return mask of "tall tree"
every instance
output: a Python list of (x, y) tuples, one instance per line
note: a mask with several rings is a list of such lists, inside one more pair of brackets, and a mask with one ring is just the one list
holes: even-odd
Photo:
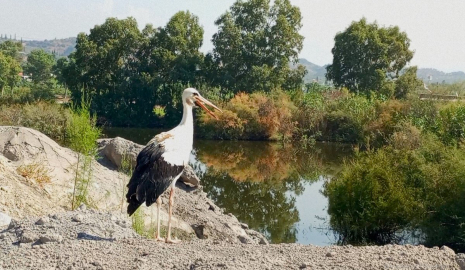
[(203, 41), (203, 29), (199, 24), (198, 17), (189, 12), (180, 11), (173, 15), (165, 27), (159, 27), (154, 35), (152, 39), (151, 66), (153, 71), (152, 75), (156, 75), (159, 88), (156, 104), (166, 107), (167, 121), (172, 121), (180, 117), (182, 104), (179, 102), (183, 88), (187, 86), (198, 86), (201, 77), (199, 70), (203, 63), (204, 56), (199, 50)]
[(19, 73), (21, 72), (21, 68), (18, 62), (12, 57), (4, 54), (0, 51), (0, 84), (1, 94), (3, 97), (4, 93), (5, 86), (9, 86), (11, 90), (12, 89), (13, 89), (15, 83), (19, 81), (20, 79)]
[(291, 5), (289, 0), (276, 0), (272, 7), (269, 0), (253, 0), (243, 1), (239, 0), (233, 4), (229, 11), (222, 15), (215, 23), (220, 28), (213, 37), (212, 41), (214, 45), (213, 55), (208, 57), (216, 63), (216, 69), (211, 73), (218, 77), (216, 81), (219, 85), (235, 92), (242, 91), (249, 92), (257, 90), (263, 90), (268, 91), (276, 87), (284, 88), (296, 85), (288, 80), (295, 80), (297, 73), (301, 82), (305, 73), (300, 72), (296, 73), (290, 70), (289, 62), (298, 62), (298, 53), (302, 50), (303, 37), (298, 32), (301, 27), (301, 14), (299, 8)]
[(83, 94), (92, 101), (91, 110), (103, 117), (111, 119), (121, 125), (128, 124), (134, 115), (132, 109), (137, 106), (144, 107), (144, 103), (133, 100), (137, 90), (133, 85), (137, 72), (139, 61), (136, 56), (142, 37), (141, 33), (134, 18), (119, 20), (115, 18), (108, 18), (102, 25), (98, 25), (91, 29), (89, 34), (81, 33), (77, 36), (76, 51), (71, 55), (68, 63), (64, 62), (59, 64), (65, 69), (61, 73), (70, 89), (75, 100), (80, 100)]
[[(65, 82), (70, 87), (74, 99), (80, 99), (84, 93), (92, 100), (91, 109), (115, 125), (142, 125), (153, 124), (157, 125), (168, 124), (178, 117), (178, 112), (174, 108), (179, 105), (179, 97), (184, 86), (197, 83), (197, 66), (202, 64), (203, 55), (198, 51), (202, 43), (203, 29), (199, 26), (197, 17), (188, 12), (179, 12), (173, 16), (165, 27), (154, 28), (148, 24), (141, 32), (138, 28), (136, 20), (132, 18), (121, 20), (109, 17), (104, 24), (95, 26), (88, 35), (82, 33), (78, 35), (76, 47), (76, 51), (70, 55), (68, 61), (62, 60), (57, 64), (57, 68), (61, 69), (59, 79)], [(155, 105), (165, 106), (166, 112), (162, 121), (154, 123), (155, 118), (153, 111)]]
[(41, 49), (37, 49), (32, 51), (28, 56), (26, 64), (24, 66), (24, 71), (29, 74), (32, 74), (31, 78), (34, 83), (45, 83), (50, 81), (52, 77), (52, 70), (55, 64), (55, 58), (52, 54), (48, 53)]
[(17, 42), (9, 40), (3, 41), (5, 42), (0, 43), (0, 52), (11, 57), (15, 59), (16, 59), (20, 64), (22, 60), (22, 56), (20, 54), (21, 50), (22, 52), (23, 47), (21, 42)]
[(367, 23), (366, 19), (362, 18), (359, 22), (353, 22), (343, 33), (338, 33), (335, 37), (335, 44), (332, 50), (333, 56), (333, 63), (327, 67), (327, 79), (332, 80), (335, 85), (339, 87), (347, 87), (350, 91), (357, 92), (365, 92), (381, 90), (386, 81), (398, 78), (399, 73), (412, 58), (414, 53), (409, 48), (410, 44), (410, 40), (405, 32), (401, 32), (397, 26), (391, 27), (379, 27), (376, 22), (371, 24)]

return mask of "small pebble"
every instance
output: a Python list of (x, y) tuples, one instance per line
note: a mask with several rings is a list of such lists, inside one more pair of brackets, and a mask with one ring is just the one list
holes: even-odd
[(50, 219), (49, 218), (45, 216), (46, 217), (43, 217), (38, 220), (37, 220), (35, 224), (38, 225), (43, 225), (47, 223), (49, 223)]
[(79, 214), (77, 215), (76, 215), (72, 217), (72, 221), (78, 222), (82, 222), (83, 218), (83, 216)]
[(334, 252), (328, 252), (326, 255), (326, 257), (335, 257), (336, 255), (336, 253)]
[(79, 207), (80, 212), (81, 211), (85, 211), (87, 208), (85, 204), (81, 204)]

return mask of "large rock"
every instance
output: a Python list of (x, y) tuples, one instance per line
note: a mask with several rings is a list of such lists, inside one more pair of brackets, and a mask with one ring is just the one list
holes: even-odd
[[(126, 159), (131, 165), (134, 169), (136, 165), (137, 154), (142, 150), (144, 146), (125, 139), (120, 137), (116, 137), (114, 138), (102, 139), (98, 139), (99, 155), (102, 159), (102, 164), (108, 164), (108, 162), (118, 168), (121, 168), (123, 160)], [(182, 181), (191, 185), (196, 186), (200, 186), (200, 179), (196, 175), (194, 171), (191, 166), (186, 166), (183, 174), (180, 179)]]
[[(75, 170), (78, 158), (77, 153), (68, 148), (62, 147), (45, 135), (33, 129), (21, 127), (0, 126), (0, 166), (8, 172), (0, 175), (0, 194), (5, 196), (0, 196), (0, 211), (4, 211), (13, 217), (19, 218), (25, 215), (41, 215), (63, 209), (68, 209), (71, 205), (70, 201), (74, 188)], [(125, 175), (114, 170), (110, 170), (94, 160), (92, 164), (92, 180), (89, 187), (90, 204), (97, 208), (111, 211), (120, 210), (122, 202), (121, 197), (128, 179)]]
[[(28, 128), (0, 126), (0, 211), (16, 219), (31, 216), (42, 217), (49, 214), (53, 217), (57, 213), (70, 208), (70, 198), (72, 194), (74, 185), (75, 168), (78, 156), (76, 152), (61, 146), (40, 132)], [(180, 234), (189, 237), (195, 235), (200, 238), (238, 243), (265, 243), (263, 236), (257, 232), (249, 230), (244, 230), (243, 225), (232, 215), (227, 215), (208, 198), (201, 188), (191, 188), (179, 181), (177, 188), (175, 199), (173, 226)], [(118, 172), (116, 168), (117, 164), (105, 166), (96, 161), (92, 161), (93, 174), (91, 183), (89, 187), (89, 195), (91, 207), (103, 211), (126, 215), (125, 186), (129, 180), (128, 176)], [(112, 157), (115, 163), (118, 159), (116, 153), (130, 153), (135, 158), (142, 146), (120, 138), (115, 140), (108, 153), (113, 153)], [(38, 183), (34, 177), (24, 177), (19, 174), (17, 168), (24, 168), (32, 165), (42, 167), (42, 173), (47, 174), (51, 181), (44, 183)], [(157, 209), (155, 205), (147, 208), (143, 204), (144, 220), (145, 224), (153, 228)], [(162, 196), (164, 204), (160, 213), (162, 225), (166, 226), (168, 218), (167, 207), (169, 192), (165, 192)], [(99, 141), (103, 150), (112, 140), (105, 142)], [(39, 224), (37, 226), (47, 227)]]

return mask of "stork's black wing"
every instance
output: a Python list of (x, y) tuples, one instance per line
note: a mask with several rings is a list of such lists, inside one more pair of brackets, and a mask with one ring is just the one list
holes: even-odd
[(127, 210), (128, 214), (132, 215), (145, 200), (147, 207), (154, 203), (157, 199), (170, 185), (176, 176), (180, 174), (183, 170), (183, 166), (173, 165), (165, 161), (162, 156), (164, 152), (164, 148), (160, 143), (156, 142), (151, 142), (138, 154), (136, 167), (130, 180), (127, 186), (128, 190), (126, 197), (129, 204)]

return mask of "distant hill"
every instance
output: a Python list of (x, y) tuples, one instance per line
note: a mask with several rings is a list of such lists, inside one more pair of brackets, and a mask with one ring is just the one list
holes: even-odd
[[(455, 72), (447, 73), (431, 68), (419, 68), (417, 71), (417, 76), (426, 83), (443, 83), (450, 84), (461, 81), (465, 81), (465, 72), (459, 71)], [(312, 82), (313, 80), (317, 80), (321, 83), (325, 83), (326, 66), (320, 66), (316, 65), (305, 59), (301, 58), (298, 63), (306, 67), (308, 74), (304, 78), (304, 83)]]
[(417, 70), (417, 76), (425, 82), (428, 83), (444, 83), (442, 82), (449, 84), (454, 83), (460, 81), (465, 81), (465, 73), (461, 71), (448, 73), (445, 73), (441, 71), (431, 68), (422, 68)]
[(314, 80), (318, 81), (321, 83), (325, 83), (326, 66), (319, 66), (305, 59), (301, 58), (300, 60), (299, 58), (298, 64), (305, 66), (308, 72), (306, 76), (304, 78), (304, 82), (307, 83), (311, 82)]
[[(58, 56), (67, 56), (75, 50), (76, 39), (74, 36), (69, 38), (62, 39), (46, 40), (41, 41), (37, 40), (23, 40), (23, 44), (25, 47), (25, 51), (27, 54), (31, 51), (35, 49), (42, 49), (50, 53), (54, 53)], [(0, 38), (0, 43), (8, 39), (4, 38)]]

